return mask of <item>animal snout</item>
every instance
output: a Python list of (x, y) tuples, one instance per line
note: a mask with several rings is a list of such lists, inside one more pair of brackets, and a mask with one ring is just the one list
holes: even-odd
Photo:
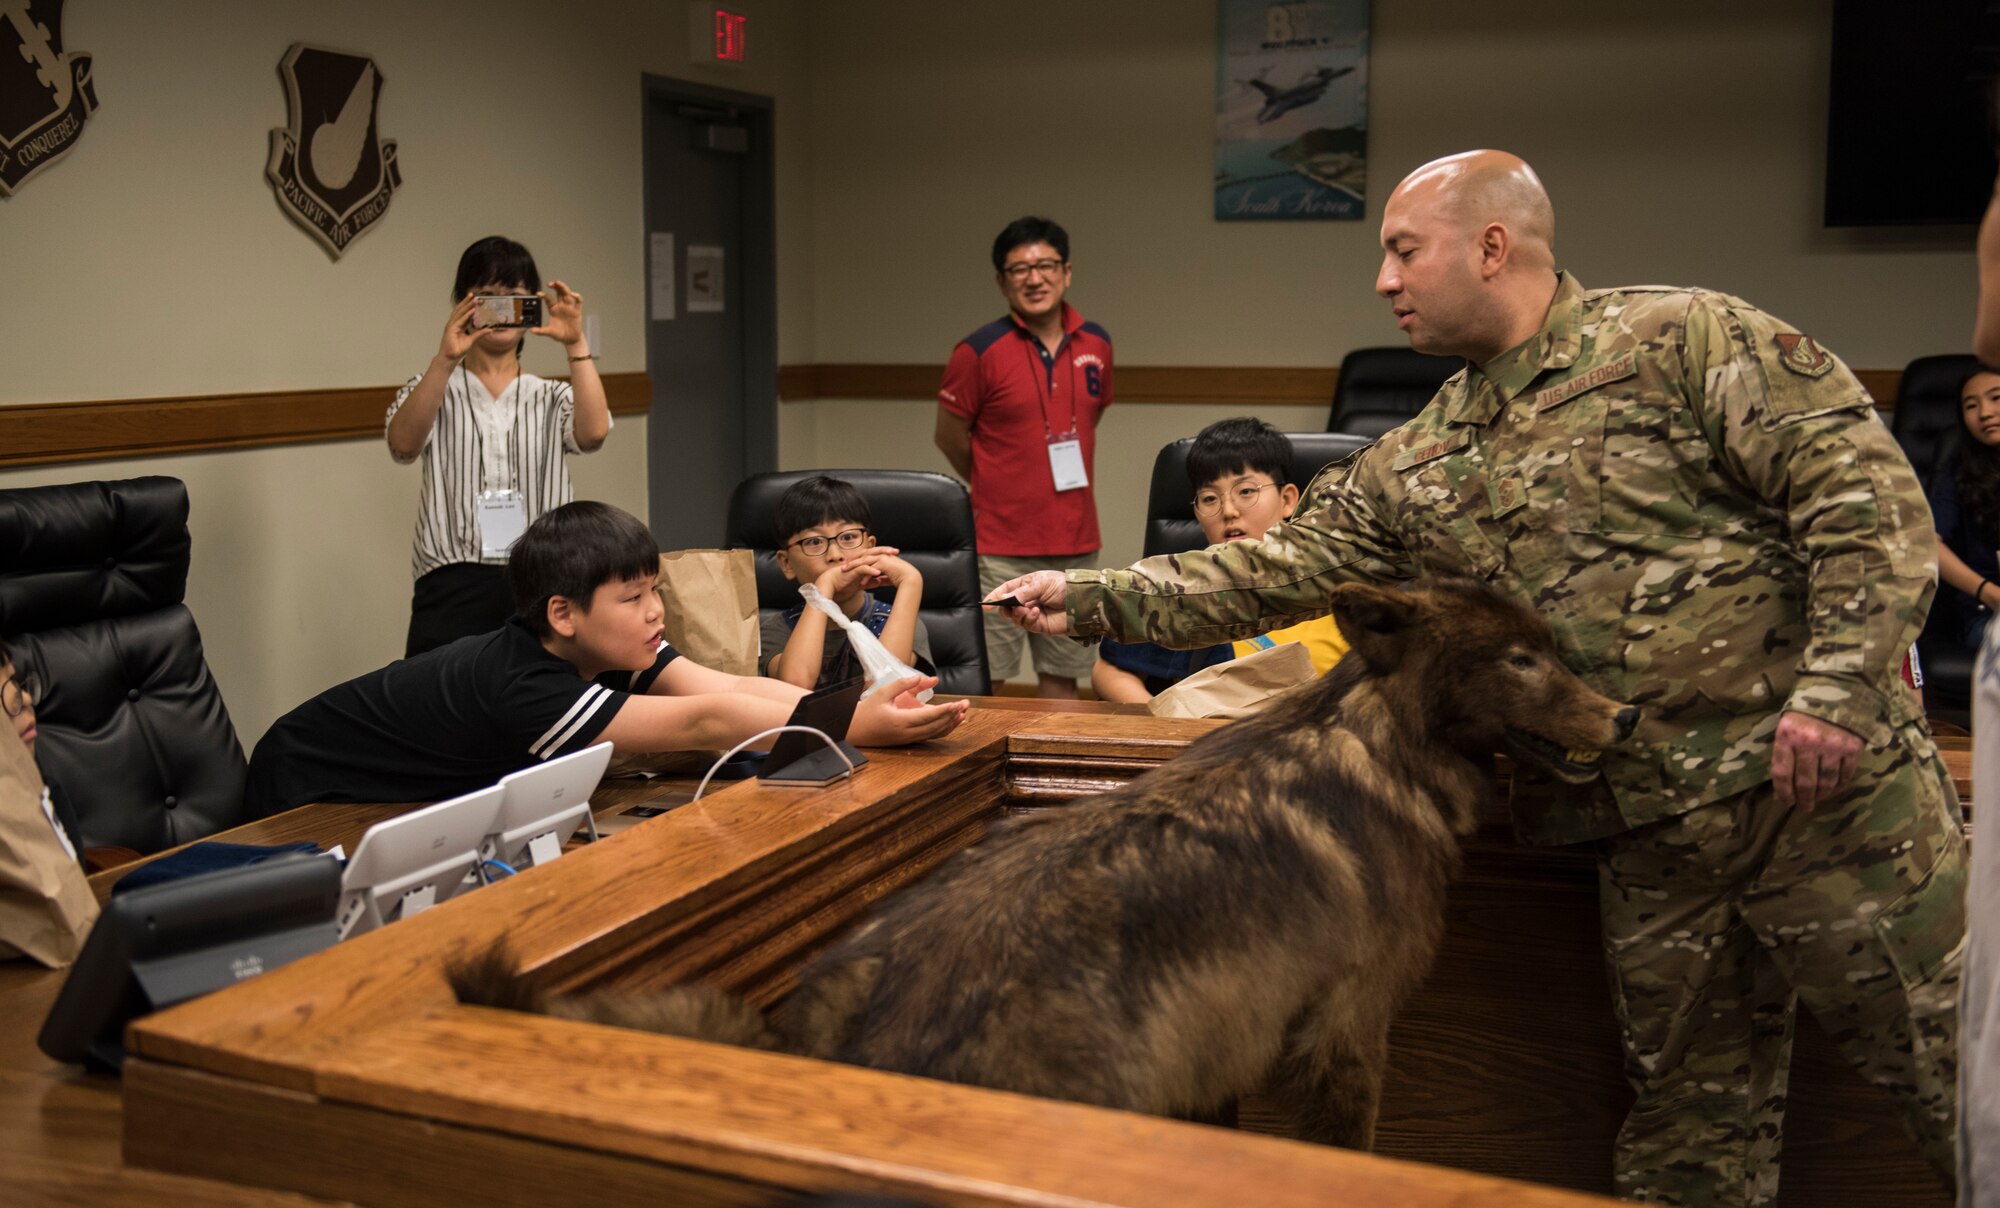
[(1613, 717), (1616, 737), (1615, 741), (1623, 741), (1633, 733), (1640, 718), (1640, 710), (1635, 706), (1627, 705), (1616, 713)]

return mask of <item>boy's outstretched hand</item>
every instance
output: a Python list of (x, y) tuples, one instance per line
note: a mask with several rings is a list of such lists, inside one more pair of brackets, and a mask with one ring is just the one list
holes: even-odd
[(947, 704), (927, 704), (917, 700), (917, 693), (937, 685), (936, 677), (917, 676), (890, 685), (870, 695), (858, 704), (849, 727), (848, 738), (858, 745), (881, 747), (905, 745), (947, 735), (959, 725), (969, 707), (969, 702), (961, 700)]

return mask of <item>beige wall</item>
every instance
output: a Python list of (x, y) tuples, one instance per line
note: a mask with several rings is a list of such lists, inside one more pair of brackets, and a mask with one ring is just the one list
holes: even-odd
[(1486, 144), (1516, 150), (1537, 166), (1557, 204), (1559, 259), (1588, 285), (1666, 281), (1728, 290), (1792, 320), (1859, 367), (1897, 367), (1918, 354), (1958, 349), (1968, 337), (1974, 284), (1969, 232), (1868, 235), (1821, 230), (1818, 217), (1826, 106), (1829, 0), (1696, 0), (1671, 6), (1409, 0), (1374, 4), (1370, 74), (1370, 178), (1365, 222), (1219, 223), (1210, 218), (1215, 0), (1019, 0), (1004, 10), (903, 0), (848, 0), (813, 6), (810, 58), (816, 360), (942, 362), (952, 342), (1001, 311), (986, 252), (1000, 226), (1025, 211), (1054, 215), (1073, 232), (1077, 305), (1110, 328), (1124, 364), (1334, 365), (1348, 348), (1398, 342), (1384, 304), (1372, 294), (1381, 200), (1401, 174), (1432, 156)]
[[(749, 0), (759, 66), (744, 72), (689, 64), (685, 6), (642, 0), (551, 5), (535, 0), (496, 0), (473, 7), (393, 2), (254, 0), (187, 6), (133, 0), (69, 4), (63, 33), (67, 49), (91, 52), (101, 105), (73, 153), (0, 205), (8, 357), (0, 404), (359, 386), (402, 382), (434, 351), (458, 254), (474, 238), (501, 231), (529, 245), (543, 271), (581, 289), (599, 320), (605, 372), (645, 369), (640, 76), (648, 71), (777, 97), (782, 332), (794, 337), (811, 326), (804, 129), (804, 28), (795, 0)], [(279, 714), (315, 691), (401, 654), (418, 472), (392, 463), (379, 443), (363, 441), (0, 472), (0, 488), (151, 473), (176, 474), (190, 484), (194, 554), (189, 595), (214, 670), (246, 746)], [(379, 132), (397, 142), (404, 181), (383, 220), (334, 263), (281, 212), (263, 175), (271, 131), (288, 118), (277, 62), (295, 40), (371, 54), (383, 75)], [(629, 417), (599, 454), (570, 460), (578, 492), (646, 514), (645, 417)], [(529, 372), (561, 373), (560, 350), (531, 340)]]
[[(1968, 233), (1829, 233), (1818, 225), (1830, 7), (1826, 0), (1701, 0), (1667, 7), (1558, 0), (1532, 5), (1460, 0), (1397, 0), (1373, 5), (1368, 218), (1358, 223), (1217, 223), (1211, 219), (1214, 0), (1021, 0), (1005, 9), (884, 0), (814, 6), (810, 58), (816, 360), (942, 363), (953, 341), (1002, 312), (986, 256), (992, 235), (1021, 212), (1049, 213), (1071, 229), (1076, 270), (1072, 301), (1112, 331), (1121, 363), (1156, 365), (1334, 365), (1349, 348), (1400, 342), (1373, 290), (1381, 200), (1403, 172), (1436, 155), (1475, 146), (1505, 146), (1534, 162), (1556, 200), (1560, 260), (1589, 286), (1657, 281), (1704, 285), (1745, 296), (1805, 328), (1858, 367), (1898, 367), (1919, 354), (1960, 349), (1968, 334), (1975, 282)], [(1107, 564), (1137, 556), (1150, 463), (1161, 444), (1246, 409), (1293, 430), (1323, 428), (1325, 409), (1118, 405), (1102, 429), (1096, 470)], [(786, 466), (870, 464), (945, 469), (930, 443), (932, 408), (925, 403), (844, 401), (785, 407)]]

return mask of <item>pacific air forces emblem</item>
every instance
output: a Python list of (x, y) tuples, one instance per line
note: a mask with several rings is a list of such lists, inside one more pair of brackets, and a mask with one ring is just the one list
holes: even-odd
[(289, 128), (272, 130), (271, 154), (266, 172), (283, 210), (322, 243), (336, 260), (352, 241), (383, 216), (400, 181), (395, 143), (378, 139), (377, 107), (382, 81), (372, 58), (294, 43), (279, 65), (289, 100)]
[(1810, 336), (1799, 333), (1779, 333), (1774, 336), (1780, 351), (1780, 360), (1788, 370), (1805, 376), (1819, 377), (1832, 367), (1833, 359)]
[(0, 197), (11, 197), (25, 181), (66, 154), (78, 139), (89, 116), (97, 107), (89, 54), (62, 52), (61, 17), (64, 0), (0, 0)]

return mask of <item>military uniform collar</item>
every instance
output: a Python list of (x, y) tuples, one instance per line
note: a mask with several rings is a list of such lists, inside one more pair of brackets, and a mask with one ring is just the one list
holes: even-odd
[(1547, 370), (1565, 368), (1573, 364), (1580, 352), (1582, 287), (1570, 273), (1560, 271), (1557, 286), (1542, 327), (1530, 338), (1480, 365), (1466, 375), (1464, 391), (1454, 399), (1446, 414), (1447, 422), (1485, 425), (1493, 419), (1501, 409)]

